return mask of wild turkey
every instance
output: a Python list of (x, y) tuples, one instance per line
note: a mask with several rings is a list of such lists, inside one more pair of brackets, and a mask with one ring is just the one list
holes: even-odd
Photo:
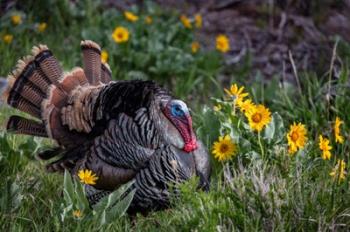
[(109, 66), (101, 62), (99, 45), (91, 41), (81, 41), (84, 69), (78, 67), (65, 74), (50, 50), (44, 45), (33, 47), (32, 54), (18, 61), (16, 68), (8, 77), (8, 87), (5, 93), (6, 100), (9, 105), (33, 116), (36, 120), (15, 116), (10, 117), (6, 129), (15, 133), (53, 138), (59, 146), (39, 153), (38, 157), (44, 160), (56, 159), (47, 165), (47, 170), (51, 172), (69, 170), (75, 177), (78, 171), (84, 169), (92, 170), (98, 177), (96, 185), (87, 187), (86, 192), (91, 205), (96, 203), (99, 199), (130, 180), (135, 180), (133, 187), (136, 191), (130, 211), (146, 211), (152, 209), (159, 209), (169, 206), (169, 186), (185, 181), (197, 173), (202, 188), (208, 188), (210, 169), (208, 153), (203, 144), (197, 140), (192, 127), (192, 120), (185, 102), (173, 98), (168, 91), (160, 87), (152, 81), (132, 80), (111, 81), (111, 72)]

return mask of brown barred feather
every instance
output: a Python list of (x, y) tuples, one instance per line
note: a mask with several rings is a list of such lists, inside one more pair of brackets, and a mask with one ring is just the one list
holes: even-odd
[(110, 82), (112, 79), (112, 75), (109, 65), (106, 63), (102, 63), (101, 66), (101, 82), (106, 84)]
[(51, 51), (50, 51), (46, 45), (41, 45), (37, 46), (34, 46), (32, 50), (32, 54), (35, 58), (35, 62), (39, 65), (44, 74), (48, 77), (51, 82), (56, 85), (59, 85), (59, 80), (64, 77), (63, 76), (63, 71), (57, 59), (53, 56)]
[(33, 70), (32, 74), (28, 79), (37, 87), (44, 93), (46, 93), (48, 89), (51, 84), (50, 80), (48, 79), (38, 65), (37, 67), (36, 65), (36, 69)]
[(36, 106), (40, 106), (41, 102), (42, 102), (46, 95), (38, 88), (29, 82), (23, 86), (22, 87), (19, 92), (18, 90), (17, 92), (15, 88), (14, 87), (12, 91), (16, 91), (17, 93), (21, 93), (19, 94), (28, 101), (32, 103)]
[(48, 137), (47, 133), (46, 132), (45, 125), (41, 123), (39, 123), (33, 120), (28, 119), (18, 116), (11, 116), (7, 124), (7, 130), (12, 132), (15, 133), (22, 134), (31, 135), (35, 136)]
[(85, 40), (81, 42), (81, 47), (83, 55), (84, 72), (90, 84), (94, 85), (98, 85), (101, 79), (101, 50), (99, 45), (94, 42), (90, 40)]
[(41, 111), (39, 107), (33, 104), (22, 97), (17, 93), (13, 91), (12, 91), (9, 96), (7, 100), (7, 103), (11, 106), (22, 111), (31, 115), (34, 117), (39, 118), (41, 118)]

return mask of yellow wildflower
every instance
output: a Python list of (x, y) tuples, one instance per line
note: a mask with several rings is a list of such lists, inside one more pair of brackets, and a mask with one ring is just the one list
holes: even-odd
[(21, 24), (22, 22), (22, 20), (21, 15), (12, 15), (11, 18), (12, 23), (15, 25)]
[(45, 31), (47, 27), (47, 23), (45, 22), (41, 22), (43, 23), (39, 23), (37, 27), (37, 30), (40, 32), (44, 32)]
[(151, 16), (146, 16), (145, 19), (146, 24), (152, 24), (153, 20)]
[(195, 41), (196, 42), (192, 42), (191, 47), (192, 53), (197, 53), (200, 47), (200, 44), (199, 43)]
[(224, 89), (225, 92), (231, 97), (235, 97), (234, 102), (236, 104), (241, 104), (241, 103), (246, 96), (248, 96), (248, 93), (242, 92), (244, 91), (244, 87), (243, 86), (239, 88), (237, 85), (238, 84), (232, 84), (230, 88), (230, 90)]
[(79, 210), (74, 210), (72, 214), (73, 214), (73, 216), (77, 218), (81, 218), (82, 216), (82, 212), (78, 209)]
[(138, 16), (132, 13), (133, 12), (125, 11), (124, 14), (125, 18), (130, 21), (133, 22), (137, 21), (138, 20)]
[(197, 28), (201, 28), (202, 26), (202, 16), (200, 14), (196, 14), (194, 18), (195, 20), (195, 25)]
[(112, 34), (112, 37), (116, 43), (120, 43), (127, 42), (129, 39), (129, 32), (127, 28), (123, 27), (116, 27)]
[(181, 14), (180, 19), (185, 28), (187, 28), (191, 29), (192, 27), (192, 25), (190, 19), (184, 15), (182, 15)]
[(255, 108), (255, 104), (254, 104), (251, 99), (247, 99), (245, 100), (241, 100), (237, 101), (237, 104), (240, 110), (244, 113), (250, 111), (254, 106)]
[(305, 145), (307, 140), (307, 135), (306, 137), (307, 131), (304, 125), (300, 123), (296, 124), (295, 121), (291, 126), (290, 124), (290, 129), (288, 133), (287, 132), (287, 137), (289, 148), (289, 152), (290, 154), (294, 154), (298, 149), (300, 149), (304, 148)]
[(322, 159), (326, 160), (327, 158), (328, 160), (332, 157), (331, 156), (330, 150), (332, 150), (332, 146), (329, 145), (329, 140), (327, 138), (323, 138), (323, 137), (321, 134), (319, 137), (319, 147), (322, 152)]
[(92, 173), (92, 171), (87, 169), (83, 170), (81, 170), (78, 172), (78, 176), (79, 176), (81, 182), (85, 184), (91, 185), (95, 185), (98, 178), (96, 175), (97, 174)]
[(337, 161), (337, 164), (329, 174), (331, 176), (336, 180), (338, 180), (338, 184), (339, 183), (346, 178), (347, 171), (346, 173), (345, 168), (346, 164), (344, 160), (342, 159)]
[(5, 34), (3, 37), (3, 41), (8, 44), (10, 44), (13, 40), (13, 35), (9, 34)]
[(214, 154), (214, 157), (220, 161), (224, 161), (227, 160), (232, 157), (236, 153), (237, 149), (237, 147), (235, 143), (234, 143), (229, 135), (224, 135), (226, 136), (220, 136), (218, 141), (214, 142), (213, 147), (212, 153)]
[(225, 35), (218, 35), (216, 39), (216, 49), (221, 52), (224, 53), (228, 52), (230, 50), (230, 46), (228, 37)]
[(245, 114), (248, 119), (249, 124), (252, 129), (257, 131), (260, 132), (264, 127), (265, 126), (270, 123), (271, 119), (271, 114), (268, 108), (267, 108), (263, 105), (258, 105), (254, 107), (253, 107), (248, 111)]
[(108, 53), (106, 50), (102, 50), (101, 53), (101, 62), (103, 63), (107, 63), (109, 54)]
[(344, 138), (341, 134), (340, 132), (340, 128), (341, 124), (345, 123), (338, 117), (337, 116), (335, 122), (334, 127), (335, 141), (338, 143), (342, 144), (344, 142)]
[(223, 107), (219, 104), (217, 104), (217, 105), (213, 107), (213, 110), (217, 112), (221, 110), (222, 108)]

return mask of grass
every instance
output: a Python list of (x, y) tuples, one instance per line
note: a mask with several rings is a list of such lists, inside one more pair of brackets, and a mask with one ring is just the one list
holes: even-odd
[[(349, 230), (350, 203), (349, 178), (339, 182), (329, 175), (339, 159), (344, 159), (349, 171), (349, 96), (348, 79), (349, 69), (345, 61), (349, 59), (346, 49), (342, 50), (344, 62), (338, 78), (329, 80), (328, 75), (317, 75), (312, 72), (299, 74), (301, 85), (301, 94), (294, 85), (286, 83), (282, 86), (276, 79), (266, 85), (260, 80), (248, 81), (243, 78), (236, 81), (245, 86), (254, 102), (265, 104), (273, 113), (273, 122), (262, 131), (261, 142), (265, 155), (262, 155), (257, 133), (250, 130), (245, 115), (235, 110), (233, 115), (232, 99), (227, 99), (221, 86), (216, 79), (222, 69), (222, 55), (214, 51), (202, 51), (193, 55), (189, 45), (194, 39), (194, 31), (183, 28), (176, 12), (163, 12), (150, 2), (146, 9), (131, 9), (142, 18), (150, 14), (154, 20), (152, 25), (146, 27), (141, 20), (136, 23), (127, 22), (121, 13), (114, 10), (105, 10), (97, 3), (86, 1), (86, 9), (79, 5), (72, 5), (67, 1), (51, 1), (24, 6), (21, 12), (27, 21), (16, 27), (11, 26), (10, 16), (19, 12), (11, 11), (1, 19), (2, 33), (11, 33), (15, 37), (11, 44), (0, 43), (0, 74), (4, 76), (11, 70), (17, 58), (28, 53), (32, 45), (40, 42), (47, 43), (67, 70), (80, 63), (79, 41), (84, 38), (94, 39), (105, 47), (109, 54), (109, 62), (116, 79), (133, 78), (154, 79), (170, 88), (178, 96), (189, 101), (193, 108), (193, 115), (198, 135), (210, 148), (219, 135), (229, 134), (238, 147), (238, 153), (228, 161), (219, 162), (212, 158), (213, 172), (210, 192), (206, 193), (196, 190), (196, 178), (181, 186), (182, 194), (174, 203), (172, 209), (131, 217), (125, 216), (102, 228), (108, 231), (196, 231), (231, 231), (235, 230), (250, 231), (262, 230), (271, 231), (306, 231)], [(62, 222), (62, 214), (65, 203), (63, 193), (63, 176), (58, 174), (47, 174), (43, 163), (35, 159), (35, 151), (51, 144), (48, 140), (10, 134), (2, 130), (0, 136), (0, 230), (5, 231), (92, 231), (101, 229), (97, 219), (83, 221), (70, 216)], [(308, 141), (305, 148), (289, 156), (286, 135), (292, 122), (301, 122), (306, 125), (308, 132)], [(117, 24), (128, 27), (132, 33), (132, 38), (127, 46), (114, 44), (110, 35)], [(320, 133), (330, 139), (333, 157), (329, 160), (323, 160), (317, 143)], [(334, 143), (333, 125), (336, 115), (345, 121), (340, 130), (345, 138), (345, 144)], [(47, 30), (42, 33), (35, 32), (35, 23), (43, 20), (47, 15), (51, 15)], [(4, 123), (10, 114), (20, 113), (0, 105), (0, 122)], [(221, 112), (212, 111), (212, 105), (222, 104)], [(45, 7), (47, 3), (60, 3), (59, 8)], [(341, 47), (349, 47), (342, 43)]]

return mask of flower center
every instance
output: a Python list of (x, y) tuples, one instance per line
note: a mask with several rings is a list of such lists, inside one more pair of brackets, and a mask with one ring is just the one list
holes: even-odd
[(228, 145), (226, 144), (222, 144), (220, 147), (220, 152), (222, 153), (226, 153), (228, 150)]
[(299, 137), (298, 133), (294, 131), (293, 133), (292, 131), (291, 138), (293, 141), (297, 141)]
[(120, 40), (121, 39), (123, 38), (123, 34), (122, 33), (118, 33), (117, 36)]
[(259, 123), (261, 121), (262, 117), (263, 116), (259, 113), (255, 113), (252, 117), (253, 122), (255, 123)]

